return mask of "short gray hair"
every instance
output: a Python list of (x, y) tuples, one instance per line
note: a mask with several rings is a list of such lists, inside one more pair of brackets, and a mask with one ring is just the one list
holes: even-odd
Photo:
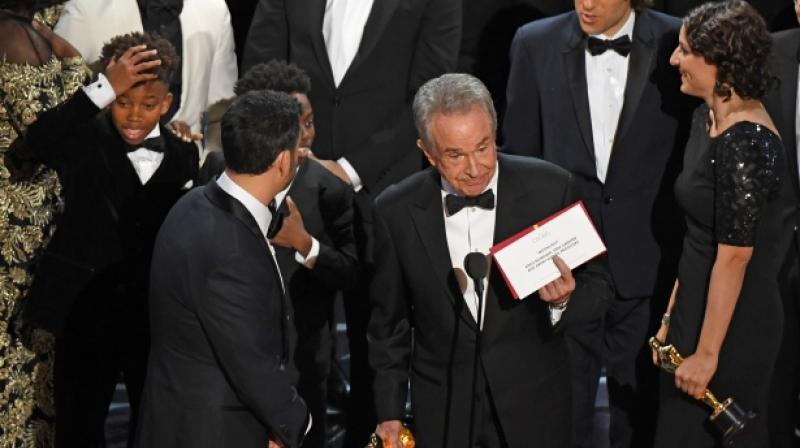
[(432, 117), (435, 113), (450, 114), (467, 112), (476, 105), (482, 106), (491, 117), (493, 133), (496, 133), (497, 123), (497, 116), (490, 93), (482, 82), (473, 75), (458, 73), (444, 75), (430, 80), (420, 87), (415, 96), (413, 103), (413, 112), (416, 127), (421, 139), (431, 148), (432, 144), (430, 137), (429, 128)]

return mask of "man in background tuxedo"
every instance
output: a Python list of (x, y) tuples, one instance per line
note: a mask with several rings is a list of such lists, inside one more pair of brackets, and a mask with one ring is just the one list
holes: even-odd
[(613, 447), (648, 447), (656, 412), (647, 397), (656, 395), (655, 374), (647, 361), (646, 338), (655, 329), (650, 320), (651, 298), (657, 298), (651, 306), (662, 306), (674, 283), (683, 225), (672, 197), (672, 187), (679, 168), (692, 105), (679, 91), (678, 72), (669, 66), (667, 58), (676, 45), (680, 20), (645, 8), (642, 0), (575, 0), (575, 11), (527, 24), (518, 31), (511, 48), (512, 63), (507, 92), (507, 107), (504, 124), (505, 151), (549, 160), (573, 173), (579, 197), (583, 199), (608, 248), (608, 256), (617, 294), (605, 318), (568, 332), (574, 381), (574, 447), (591, 447), (595, 396), (601, 366), (606, 365), (611, 416), (610, 435)]
[(136, 444), (142, 448), (183, 447), (299, 447), (310, 422), (304, 401), (297, 394), (286, 366), (293, 323), (273, 248), (267, 238), (273, 217), (268, 205), (291, 181), (296, 170), (300, 104), (287, 94), (272, 92), (252, 92), (239, 97), (223, 117), (222, 137), (227, 169), (218, 179), (187, 194), (171, 211), (159, 233), (153, 255), (150, 296), (152, 346)]
[(465, 275), (465, 256), (470, 253), (488, 254), (489, 248), (574, 202), (570, 173), (547, 162), (507, 155), (497, 155), (495, 143), (496, 115), (489, 93), (481, 82), (469, 75), (451, 73), (429, 81), (417, 92), (414, 107), (420, 146), (432, 166), (385, 190), (375, 202), (375, 275), (371, 289), (372, 310), (368, 332), (370, 363), (374, 370), (375, 404), (380, 422), (377, 433), (389, 446), (400, 446), (398, 440), (410, 379), (414, 432), (419, 446), (455, 448), (478, 446), (486, 448), (566, 447), (570, 438), (570, 385), (566, 347), (560, 330), (566, 325), (598, 315), (613, 294), (609, 277), (597, 260), (571, 272), (561, 259), (553, 259), (562, 276), (521, 301), (514, 299), (496, 266), (481, 281), (486, 294), (477, 295), (474, 282)]
[(428, 79), (455, 69), (458, 53), (461, 25), (461, 0), (259, 0), (248, 36), (242, 68), (246, 70), (258, 63), (278, 59), (293, 62), (309, 74), (313, 88), (309, 95), (316, 119), (316, 137), (312, 150), (315, 158), (356, 190), (354, 227), (363, 271), (359, 286), (345, 294), (346, 319), (350, 351), (351, 393), (345, 446), (362, 448), (375, 425), (365, 339), (368, 310), (367, 288), (371, 258), (371, 206), (373, 198), (388, 186), (421, 169), (422, 159), (414, 147), (415, 134), (410, 105), (416, 89)]
[[(800, 28), (774, 33), (773, 69), (780, 82), (764, 102), (780, 133), (789, 167), (789, 183), (794, 200), (794, 239), (779, 277), (784, 309), (783, 339), (773, 378), (769, 412), (770, 444), (771, 448), (800, 448), (800, 439), (795, 432), (800, 426), (800, 334), (800, 236), (798, 229), (800, 225), (800, 173), (798, 166), (800, 146), (800, 112), (798, 105), (798, 88), (800, 65)], [(795, 10), (800, 22), (800, 2), (795, 2)]]

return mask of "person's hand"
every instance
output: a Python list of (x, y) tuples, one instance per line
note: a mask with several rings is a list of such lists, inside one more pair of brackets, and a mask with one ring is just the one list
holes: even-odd
[(381, 439), (384, 448), (402, 448), (402, 445), (400, 441), (399, 434), (403, 426), (401, 420), (390, 420), (379, 423), (375, 432), (377, 436)]
[(552, 305), (562, 304), (569, 299), (571, 294), (575, 289), (576, 285), (575, 280), (569, 268), (566, 264), (560, 257), (556, 255), (552, 259), (560, 273), (560, 277), (544, 286), (538, 290), (540, 299)]
[(306, 159), (312, 159), (317, 160), (310, 148), (304, 147), (300, 147), (298, 150), (298, 156), (300, 161), (302, 161)]
[[(657, 333), (656, 333), (655, 337), (661, 344), (665, 344), (668, 333), (669, 327), (662, 323)], [(660, 366), (660, 358), (657, 350), (651, 348), (652, 354), (652, 359), (655, 366)]]
[(285, 199), (290, 214), (284, 218), (283, 223), (279, 232), (271, 241), (274, 244), (283, 247), (293, 248), (305, 257), (308, 255), (312, 244), (311, 237), (305, 229), (302, 217), (291, 197), (287, 196)]
[(272, 436), (270, 436), (268, 444), (268, 448), (285, 448), (286, 446), (278, 439)]
[(47, 26), (34, 19), (31, 24), (34, 29), (49, 43), (56, 58), (62, 60), (66, 58), (81, 56), (80, 52), (70, 43), (55, 33)]
[(340, 164), (335, 161), (331, 160), (319, 159), (312, 153), (310, 149), (306, 148), (302, 148), (300, 155), (302, 159), (303, 158), (313, 159), (322, 165), (332, 173), (348, 185), (353, 185), (351, 180)]
[(130, 48), (118, 58), (112, 58), (106, 67), (105, 71), (105, 75), (112, 87), (116, 95), (120, 95), (138, 83), (155, 79), (158, 77), (155, 73), (142, 73), (161, 64), (161, 59), (146, 61), (144, 59), (150, 59), (157, 54), (157, 49), (148, 50), (145, 45), (138, 45)]
[(701, 352), (697, 352), (692, 355), (684, 359), (680, 366), (675, 370), (675, 383), (677, 388), (695, 398), (701, 398), (716, 370), (718, 361), (718, 356), (712, 354)]
[(183, 121), (177, 120), (169, 123), (166, 126), (173, 134), (185, 142), (189, 143), (189, 142), (202, 140), (203, 134), (199, 132), (193, 132), (188, 124)]

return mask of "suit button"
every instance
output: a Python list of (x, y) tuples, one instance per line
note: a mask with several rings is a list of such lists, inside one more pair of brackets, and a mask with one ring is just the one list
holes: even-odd
[(610, 204), (614, 201), (614, 197), (611, 195), (606, 195), (603, 200), (605, 204)]
[(334, 98), (334, 104), (335, 106), (339, 106), (341, 101), (341, 99), (339, 95), (336, 95)]

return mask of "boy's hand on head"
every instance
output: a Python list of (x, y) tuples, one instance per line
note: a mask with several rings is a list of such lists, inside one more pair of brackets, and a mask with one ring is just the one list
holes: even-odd
[(32, 26), (50, 45), (56, 58), (62, 60), (66, 58), (81, 56), (80, 52), (72, 45), (67, 41), (52, 31), (50, 28), (36, 20), (32, 20)]
[(143, 73), (146, 71), (160, 65), (162, 60), (158, 59), (145, 61), (147, 59), (151, 59), (157, 54), (157, 50), (148, 50), (145, 45), (139, 45), (128, 49), (123, 55), (118, 58), (112, 58), (105, 70), (105, 76), (109, 81), (116, 95), (120, 95), (125, 92), (138, 83), (156, 79), (157, 75), (154, 73)]
[(199, 132), (193, 132), (188, 124), (183, 121), (177, 120), (169, 123), (166, 126), (173, 134), (185, 142), (189, 142), (202, 140), (203, 134)]

